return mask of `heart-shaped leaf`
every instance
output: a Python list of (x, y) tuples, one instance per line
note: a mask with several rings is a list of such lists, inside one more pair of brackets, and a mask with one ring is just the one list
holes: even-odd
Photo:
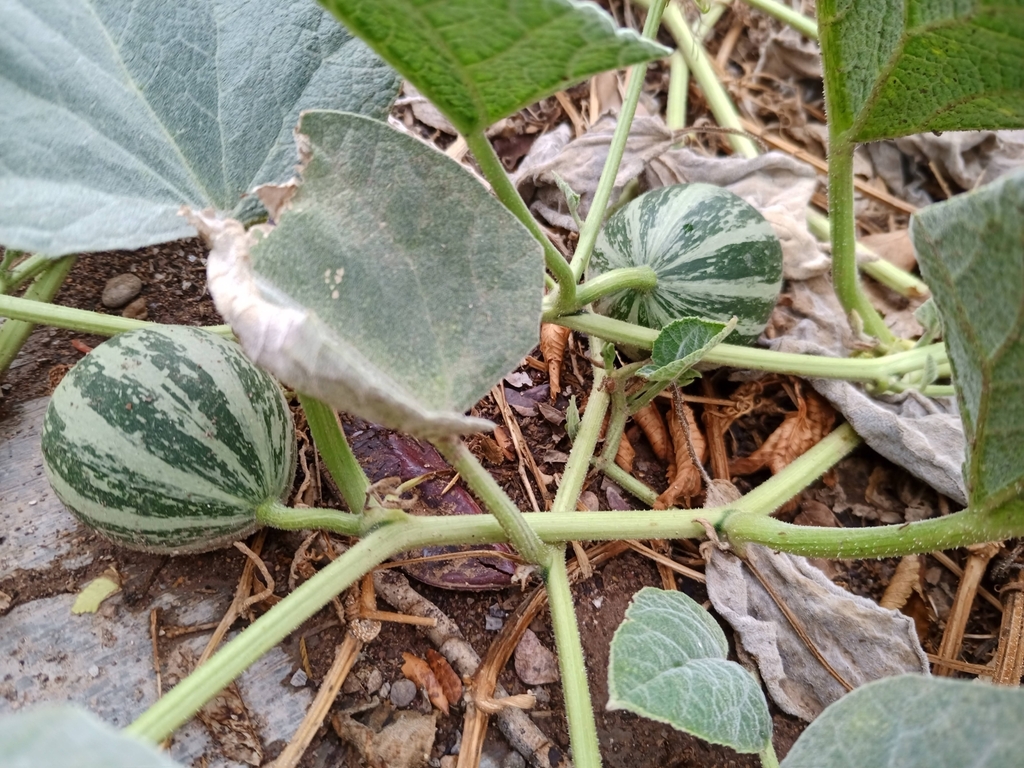
[(708, 612), (683, 593), (645, 587), (636, 594), (613, 638), (609, 663), (609, 709), (625, 709), (669, 725), (713, 743), (726, 745), (740, 752), (761, 752), (769, 745), (772, 727), (766, 701), (754, 678), (735, 662), (727, 661), (728, 643), (722, 630)]
[(929, 131), (1019, 127), (1024, 125), (1024, 5), (1018, 0), (821, 0), (817, 6), (831, 130), (849, 141), (863, 142)]
[(709, 350), (725, 340), (737, 325), (737, 318), (733, 317), (727, 324), (691, 317), (674, 321), (662, 329), (652, 347), (652, 364), (645, 366), (638, 371), (638, 375), (653, 381), (671, 381), (675, 379), (705, 356)]
[(952, 680), (914, 675), (905, 675), (873, 682), (858, 688), (830, 706), (805, 730), (781, 764), (781, 768), (861, 768), (867, 766), (898, 766), (902, 768), (1001, 768), (1019, 765), (1024, 754), (1024, 692), (1017, 688), (996, 687), (974, 681)]
[(85, 711), (72, 706), (63, 705), (42, 707), (31, 711), (0, 717), (0, 753), (4, 765), (10, 768), (99, 768), (181, 768), (181, 766), (155, 747), (144, 743), (119, 731)]
[(912, 219), (911, 234), (921, 268), (943, 320), (944, 337), (951, 363), (968, 446), (964, 475), (972, 506), (992, 509), (1021, 496), (1024, 485), (1024, 463), (1021, 459), (1021, 447), (1024, 443), (1024, 399), (1021, 394), (1024, 369), (1024, 173), (1016, 173), (981, 189), (920, 210)]
[(232, 212), (236, 218), (250, 218), (258, 209), (241, 197), (258, 184), (284, 181), (294, 173), (296, 155), (292, 131), (301, 110), (315, 108), (343, 109), (375, 116), (386, 116), (398, 87), (395, 72), (309, 0), (190, 0), (140, 3), (129, 0), (58, 0), (42, 3), (25, 0), (0, 0), (0, 201), (0, 244), (55, 256), (73, 252), (134, 248), (196, 234), (176, 212), (183, 205)]
[(355, 34), (361, 37), (442, 111), (459, 131), (465, 134), (483, 128), (525, 106), (596, 73), (666, 56), (671, 51), (654, 42), (642, 39), (634, 31), (617, 28), (610, 16), (593, 3), (579, 0), (525, 0), (497, 3), (487, 0), (450, 0), (442, 3), (411, 0), (319, 0)]
[(300, 187), (266, 187), (260, 192), (276, 223), (245, 232), (239, 223), (205, 214), (193, 218), (213, 244), (208, 265), (209, 289), (222, 315), (229, 321), (249, 356), (289, 385), (334, 406), (390, 428), (428, 438), (489, 428), (491, 423), (462, 415), (537, 344), (543, 286), (543, 258), (540, 244), (467, 170), (434, 149), (377, 121), (351, 114), (319, 111), (305, 113), (298, 128), (309, 149)]

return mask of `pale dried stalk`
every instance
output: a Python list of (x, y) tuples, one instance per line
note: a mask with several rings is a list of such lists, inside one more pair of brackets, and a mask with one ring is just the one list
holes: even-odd
[(196, 668), (203, 664), (215, 651), (234, 622), (244, 609), (251, 592), (253, 575), (256, 567), (255, 563), (259, 558), (266, 534), (266, 529), (262, 529), (257, 534), (253, 541), (252, 549), (246, 548), (254, 557), (247, 556), (247, 560), (240, 577), (232, 603), (228, 608), (210, 639), (196, 664)]
[[(546, 485), (544, 475), (540, 470), (522, 434), (520, 427), (511, 410), (504, 395), (504, 386), (500, 384), (492, 388), (491, 393), (500, 411), (511, 436), (515, 450), (519, 458), (521, 474), (524, 463), (528, 466), (539, 488), (545, 504), (544, 509), (550, 509), (552, 498)], [(533, 493), (533, 489), (523, 477), (525, 489), (537, 511), (540, 511)]]
[(921, 563), (919, 555), (910, 555), (902, 558), (895, 571), (892, 578), (879, 603), (882, 608), (893, 610), (899, 610), (904, 606), (914, 590), (919, 584)]
[(1002, 591), (1002, 596), (1006, 602), (999, 632), (999, 642), (996, 653), (993, 676), (993, 682), (997, 684), (1015, 686), (1019, 685), (1024, 674), (1024, 572), (1019, 572), (1015, 580), (1005, 585)]
[(334, 660), (315, 698), (291, 740), (277, 759), (270, 764), (267, 768), (294, 768), (301, 759), (323, 722), (351, 669), (363, 648), (364, 643), (347, 631), (343, 642), (337, 646)]
[(959, 654), (971, 608), (981, 580), (991, 559), (997, 554), (1001, 547), (1000, 543), (987, 543), (968, 547), (969, 555), (946, 625), (937, 655), (940, 661), (933, 667), (933, 674), (940, 676), (950, 676), (954, 670), (945, 661), (954, 660)]
[[(929, 555), (959, 578), (963, 577), (964, 571), (959, 565), (943, 552), (939, 551), (935, 551)], [(979, 586), (978, 593), (983, 599), (999, 611), (1003, 612), (1003, 605), (993, 594), (983, 587)], [(942, 499), (945, 497), (940, 496), (940, 510)]]

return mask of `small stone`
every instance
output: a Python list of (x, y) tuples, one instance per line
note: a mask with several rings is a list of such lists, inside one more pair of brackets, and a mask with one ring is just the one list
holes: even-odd
[(292, 676), (290, 680), (290, 685), (297, 688), (304, 687), (308, 679), (308, 677), (303, 669), (298, 669)]
[(501, 618), (488, 615), (485, 618), (485, 631), (492, 632), (496, 632), (501, 630), (505, 621)]
[(100, 668), (96, 665), (91, 665), (88, 669), (88, 673), (90, 677), (94, 678), (98, 677), (100, 673)]
[(141, 291), (143, 286), (142, 281), (135, 275), (128, 273), (123, 273), (108, 280), (102, 293), (101, 302), (105, 308), (115, 309), (123, 307), (137, 297)]
[(559, 679), (559, 669), (557, 659), (552, 652), (543, 646), (535, 633), (527, 629), (516, 648), (514, 654), (514, 667), (519, 678), (528, 686), (534, 686), (547, 684), (555, 682)]
[(403, 708), (407, 707), (415, 700), (417, 693), (417, 685), (408, 679), (402, 679), (395, 682), (391, 687), (389, 697), (392, 704), (397, 708)]
[(143, 297), (139, 297), (127, 305), (122, 311), (122, 316), (129, 319), (144, 320), (148, 319), (148, 305), (147, 300)]

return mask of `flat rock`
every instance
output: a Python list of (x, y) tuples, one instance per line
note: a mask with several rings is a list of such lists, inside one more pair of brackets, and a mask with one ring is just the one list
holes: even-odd
[(141, 279), (132, 273), (123, 273), (108, 279), (101, 296), (101, 304), (110, 309), (117, 309), (125, 306), (139, 295), (143, 286)]

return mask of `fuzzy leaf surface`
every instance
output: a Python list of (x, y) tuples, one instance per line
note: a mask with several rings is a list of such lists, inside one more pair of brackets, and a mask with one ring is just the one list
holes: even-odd
[(1024, 748), (1024, 730), (1021, 726), (1024, 709), (1024, 692), (1017, 688), (998, 687), (974, 681), (954, 680), (916, 675), (906, 675), (873, 682), (858, 688), (827, 708), (802, 734), (781, 764), (781, 768), (862, 768), (866, 766), (899, 766), (903, 768), (1000, 768), (1019, 764)]
[(729, 323), (720, 323), (699, 318), (689, 317), (674, 321), (662, 329), (654, 343), (652, 350), (652, 364), (643, 367), (637, 374), (650, 380), (659, 381), (671, 381), (698, 362), (712, 348), (726, 339), (736, 327), (737, 321), (735, 317)]
[(462, 134), (483, 128), (525, 106), (596, 73), (667, 56), (670, 50), (629, 30), (617, 28), (610, 16), (593, 3), (580, 0), (518, 0), (509, 3), (490, 0), (372, 0), (319, 0), (349, 28), (364, 40), (439, 108)]
[(822, 0), (817, 9), (826, 84), (831, 104), (829, 118), (847, 141), (864, 142), (922, 132), (1010, 128), (1024, 126), (1024, 2), (1020, 0)]
[(186, 0), (170, 3), (140, 3), (129, 0), (0, 0), (0, 201), (0, 244), (53, 256), (74, 252), (133, 248), (195, 235), (195, 230), (177, 214), (181, 206), (218, 209), (247, 220), (260, 209), (241, 197), (258, 184), (284, 181), (292, 175), (297, 158), (292, 130), (302, 109), (336, 108), (384, 117), (399, 87), (395, 73), (361, 42), (339, 27), (329, 15), (307, 0)]
[[(221, 313), (232, 326), (249, 356), (284, 382), (335, 407), (391, 428), (423, 437), (487, 430), (491, 423), (462, 415), (536, 346), (543, 289), (543, 256), (540, 244), (467, 170), (432, 148), (377, 121), (351, 114), (314, 110), (303, 115), (299, 129), (311, 152), (293, 197), (289, 186), (262, 190), (275, 223), (244, 232), (238, 222), (220, 222), (202, 213), (197, 219), (214, 245), (208, 265), (209, 288)], [(287, 200), (275, 206), (266, 194)]]
[(181, 766), (155, 747), (127, 735), (104, 722), (85, 710), (66, 705), (54, 706), (50, 705), (0, 718), (0, 750), (5, 766), (19, 768), (59, 766), (65, 768), (180, 768)]
[(911, 233), (921, 268), (943, 320), (944, 335), (954, 375), (967, 446), (964, 474), (971, 505), (992, 509), (1021, 496), (1024, 489), (1024, 355), (1024, 173), (1016, 173), (973, 192), (921, 210), (912, 218)]
[(608, 673), (609, 693), (608, 709), (624, 709), (671, 726), (712, 743), (723, 744), (743, 753), (761, 752), (768, 746), (772, 727), (766, 701), (755, 679), (735, 662), (727, 661), (728, 645), (724, 633), (710, 614), (685, 594), (646, 587), (636, 594), (612, 640)]

